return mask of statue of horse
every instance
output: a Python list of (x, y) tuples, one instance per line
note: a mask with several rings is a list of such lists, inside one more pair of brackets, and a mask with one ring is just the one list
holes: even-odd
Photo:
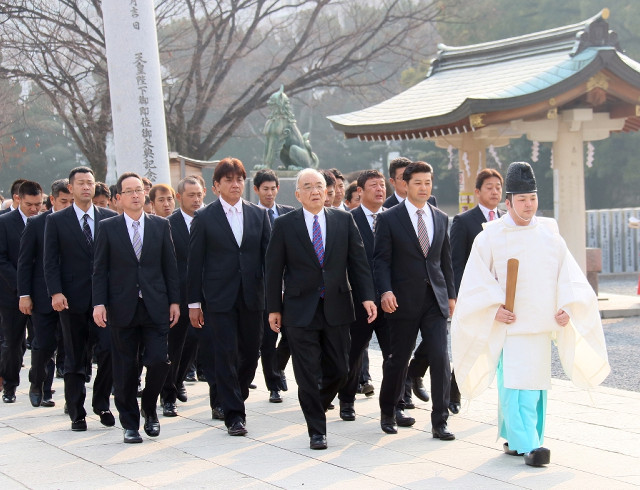
[(272, 168), (277, 155), (283, 164), (277, 167), (288, 170), (298, 170), (309, 167), (317, 169), (319, 162), (318, 157), (311, 149), (311, 144), (309, 138), (309, 133), (301, 134), (297, 126), (295, 118), (291, 109), (289, 99), (284, 92), (284, 88), (282, 84), (280, 89), (270, 96), (267, 104), (271, 111), (263, 131), (266, 138), (266, 145), (263, 160), (263, 165), (256, 166), (256, 168)]

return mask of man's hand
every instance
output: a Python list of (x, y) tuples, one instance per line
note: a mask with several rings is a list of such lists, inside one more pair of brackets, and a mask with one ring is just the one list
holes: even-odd
[(103, 328), (106, 327), (107, 318), (107, 314), (106, 309), (104, 305), (99, 305), (94, 307), (93, 316), (94, 321), (96, 325)]
[(59, 312), (65, 310), (63, 309), (68, 309), (68, 305), (67, 298), (61, 293), (57, 293), (52, 296), (52, 306), (54, 310)]
[(504, 305), (501, 305), (496, 314), (495, 320), (504, 323), (509, 324), (513, 323), (516, 319), (515, 314), (507, 310)]
[(203, 313), (201, 308), (189, 308), (189, 316), (190, 322), (193, 327), (199, 329), (203, 327), (204, 321)]
[(371, 323), (376, 319), (377, 315), (377, 308), (374, 302), (369, 300), (370, 301), (365, 301), (362, 303), (368, 315), (367, 321), (369, 324)]
[(21, 297), (19, 300), (19, 309), (23, 314), (27, 315), (31, 315), (33, 304), (32, 300), (31, 300), (30, 296), (24, 296), (26, 297)]
[(564, 327), (567, 325), (570, 319), (569, 315), (564, 311), (565, 310), (559, 309), (555, 316), (555, 320), (558, 324), (559, 326)]
[(272, 312), (274, 313), (269, 313), (269, 317), (268, 318), (270, 327), (274, 332), (279, 333), (281, 329), (282, 321), (282, 316), (280, 312)]
[(170, 304), (170, 328), (174, 326), (178, 321), (180, 316), (180, 308), (179, 304)]
[(395, 296), (392, 291), (388, 291), (383, 294), (381, 298), (381, 307), (384, 312), (389, 313), (393, 313), (398, 308), (398, 304)]
[(452, 317), (454, 313), (456, 303), (456, 299), (450, 299), (448, 300), (449, 306), (449, 317)]

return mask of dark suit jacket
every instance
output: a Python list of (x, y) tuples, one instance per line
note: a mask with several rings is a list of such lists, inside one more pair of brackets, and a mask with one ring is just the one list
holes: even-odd
[(3, 215), (4, 214), (12, 211), (10, 207), (7, 208), (2, 210), (0, 210), (0, 215)]
[(276, 202), (276, 208), (278, 213), (278, 217), (279, 217), (290, 212), (295, 210), (295, 208), (291, 206), (278, 204)]
[(17, 265), (20, 246), (20, 239), (25, 226), (21, 215), (19, 209), (14, 209), (16, 210), (0, 215), (0, 307), (9, 308), (18, 308), (17, 279)]
[(112, 325), (123, 327), (130, 325), (136, 310), (138, 299), (138, 292), (142, 291), (142, 299), (153, 322), (160, 325), (169, 323), (169, 304), (180, 303), (180, 290), (176, 259), (169, 222), (164, 218), (145, 214), (143, 242), (140, 261), (136, 257), (123, 215), (103, 220), (96, 236), (93, 281), (93, 306), (104, 305), (108, 308), (108, 319)]
[[(59, 293), (63, 293), (67, 299), (70, 312), (85, 313), (93, 305), (91, 297), (93, 266), (93, 252), (87, 243), (73, 206), (61, 210), (46, 217), (45, 234), (44, 267), (46, 284), (49, 296)], [(106, 218), (117, 216), (117, 213), (111, 210), (94, 206), (94, 215), (95, 219), (94, 238), (96, 237), (102, 220)]]
[[(471, 251), (472, 245), (475, 238), (482, 230), (482, 226), (486, 221), (481, 209), (477, 204), (474, 208), (457, 215), (453, 218), (450, 234), (452, 263), (455, 281), (455, 286), (456, 292), (458, 292), (466, 264)], [(498, 210), (498, 217), (501, 217), (505, 212)]]
[(187, 273), (189, 246), (189, 232), (183, 215), (180, 209), (171, 214), (168, 218), (171, 227), (171, 231), (175, 252), (178, 268), (178, 274), (180, 290), (180, 296), (181, 316), (188, 315), (187, 286)]
[[(389, 198), (387, 198), (383, 204), (383, 207), (388, 209), (399, 204), (399, 202), (394, 192)], [(437, 207), (437, 200), (435, 196), (431, 195), (428, 200), (428, 203), (435, 207)]]
[(19, 255), (17, 267), (17, 280), (18, 296), (30, 296), (33, 303), (33, 309), (40, 313), (49, 313), (53, 311), (51, 300), (47, 290), (44, 274), (44, 237), (46, 218), (53, 212), (50, 210), (37, 216), (29, 218), (21, 238)]
[(264, 295), (264, 275), (265, 255), (271, 231), (270, 222), (266, 210), (243, 199), (243, 237), (241, 246), (238, 246), (221, 203), (219, 199), (204, 208), (196, 212), (191, 227), (189, 251), (187, 289), (189, 303), (205, 302), (210, 312), (228, 312), (235, 306), (238, 294), (242, 293), (247, 307), (254, 311), (263, 311), (265, 302)]
[(434, 236), (430, 237), (430, 247), (425, 261), (421, 247), (404, 202), (378, 215), (375, 239), (374, 264), (375, 279), (377, 288), (381, 293), (392, 291), (395, 295), (399, 306), (393, 314), (384, 313), (388, 318), (407, 319), (416, 318), (420, 314), (427, 290), (428, 284), (431, 284), (441, 311), (446, 319), (449, 315), (448, 299), (456, 298), (451, 261), (451, 254), (448, 233), (448, 218), (446, 214), (430, 205), (434, 223)]
[[(361, 237), (351, 214), (340, 210), (325, 208), (326, 224), (326, 239), (324, 267), (321, 267), (316, 255), (306, 226), (302, 208), (276, 219), (267, 254), (266, 282), (267, 286), (267, 312), (281, 312), (283, 316), (282, 324), (286, 327), (305, 327), (311, 322), (319, 301), (321, 287), (325, 286), (324, 307), (325, 319), (329, 325), (339, 325), (350, 324), (355, 320), (350, 278), (361, 299), (374, 301), (375, 297), (372, 279)], [(284, 299), (281, 291), (284, 273)]]

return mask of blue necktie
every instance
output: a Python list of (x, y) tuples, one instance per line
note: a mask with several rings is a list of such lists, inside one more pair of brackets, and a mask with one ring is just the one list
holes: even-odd
[[(314, 215), (314, 219), (312, 231), (313, 233), (312, 243), (317, 257), (321, 267), (323, 267), (324, 263), (324, 249), (321, 229), (319, 223), (317, 215)], [(325, 291), (325, 287), (323, 285), (320, 292), (320, 297), (324, 298)]]

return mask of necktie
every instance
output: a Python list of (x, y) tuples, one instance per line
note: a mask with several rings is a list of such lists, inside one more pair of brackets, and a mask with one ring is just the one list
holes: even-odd
[[(314, 217), (312, 232), (313, 232), (312, 243), (319, 262), (322, 268), (324, 264), (324, 249), (321, 229), (319, 223), (317, 214)], [(320, 297), (323, 298), (324, 297), (325, 289), (323, 284), (320, 293)]]
[(274, 222), (275, 218), (273, 209), (269, 209), (268, 212), (268, 214), (271, 226), (273, 227)]
[(492, 210), (490, 210), (488, 214), (489, 216), (489, 221), (493, 221), (495, 218), (495, 212)]
[(138, 260), (140, 260), (142, 247), (142, 241), (139, 232), (140, 221), (133, 221), (132, 226), (134, 231), (132, 241), (134, 251)]
[(83, 217), (84, 222), (82, 227), (85, 238), (90, 248), (93, 249), (93, 239), (90, 227), (88, 223), (89, 215), (85, 213)]
[(376, 213), (372, 213), (371, 215), (373, 219), (372, 228), (372, 232), (374, 232), (375, 233), (377, 221), (378, 214)]
[(240, 215), (235, 207), (230, 207), (231, 217), (231, 223), (232, 231), (237, 242), (238, 246), (241, 246), (243, 234), (243, 227)]
[(417, 225), (418, 233), (418, 237), (423, 253), (426, 259), (430, 245), (427, 229), (424, 221), (422, 216), (424, 213), (424, 209), (417, 209), (418, 218)]

